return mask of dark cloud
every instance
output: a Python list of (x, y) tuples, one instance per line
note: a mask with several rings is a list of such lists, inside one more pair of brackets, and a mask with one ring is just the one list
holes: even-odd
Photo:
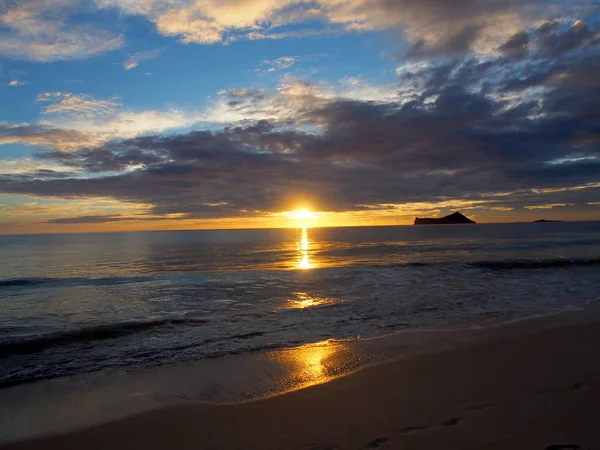
[(151, 166), (165, 161), (161, 156), (151, 152), (141, 150), (135, 147), (127, 148), (121, 144), (107, 143), (104, 147), (98, 148), (85, 148), (76, 152), (50, 152), (42, 153), (38, 156), (42, 159), (59, 161), (64, 165), (68, 167), (75, 167), (91, 173), (98, 172), (119, 172), (137, 166)]
[(468, 25), (463, 28), (458, 30), (455, 34), (449, 35), (439, 42), (429, 43), (426, 39), (422, 38), (417, 41), (406, 55), (407, 58), (427, 57), (427, 58), (445, 55), (448, 56), (466, 54), (470, 51), (472, 46), (479, 36), (483, 28), (478, 25)]
[(222, 91), (218, 93), (228, 99), (227, 103), (229, 107), (233, 107), (248, 103), (248, 100), (251, 100), (251, 103), (257, 103), (265, 99), (264, 90), (260, 89), (229, 89), (231, 90)]
[(578, 20), (567, 28), (564, 32), (560, 32), (560, 22), (547, 22), (539, 27), (536, 31), (537, 39), (537, 47), (538, 55), (542, 57), (557, 57), (570, 51), (584, 47), (588, 45), (594, 45), (598, 42), (593, 40), (595, 34), (585, 22)]
[(600, 42), (600, 30), (595, 30), (582, 20), (578, 20), (565, 26), (560, 21), (547, 21), (532, 31), (523, 30), (510, 37), (498, 50), (510, 58), (522, 59), (528, 56), (530, 50), (534, 51), (537, 58), (545, 59), (546, 65), (552, 65), (558, 58), (571, 51), (588, 49), (597, 46)]
[(79, 147), (84, 143), (88, 143), (92, 140), (88, 134), (74, 130), (67, 130), (43, 125), (33, 124), (12, 124), (4, 122), (0, 122), (0, 144), (17, 143), (23, 143), (34, 146), (52, 147), (59, 150)]
[(536, 14), (545, 13), (541, 11), (542, 3), (538, 0), (407, 0), (373, 0), (364, 2), (364, 8), (361, 12), (367, 17), (379, 16), (381, 21), (387, 24), (395, 24), (407, 33), (412, 45), (406, 56), (415, 57), (467, 54), (477, 42), (487, 37), (504, 33), (494, 26), (499, 23), (508, 23), (526, 18), (535, 10)]
[(140, 221), (177, 220), (176, 218), (151, 217), (139, 216), (108, 215), (85, 215), (87, 216), (82, 216), (63, 218), (57, 218), (45, 221), (40, 223), (59, 224), (91, 224), (104, 223)]
[(104, 223), (124, 221), (129, 221), (134, 220), (131, 218), (123, 217), (116, 215), (107, 215), (103, 216), (99, 215), (92, 215), (88, 216), (83, 216), (67, 218), (59, 218), (48, 220), (43, 223), (62, 224), (85, 224)]
[(526, 116), (530, 110), (525, 105), (503, 113), (504, 103), (452, 85), (440, 87), (437, 99), (432, 104), (385, 105), (362, 102), (333, 102), (311, 112), (316, 122), (329, 124), (322, 134), (310, 134), (297, 131), (281, 131), (269, 124), (211, 132), (202, 131), (172, 136), (148, 136), (111, 144), (96, 150), (83, 150), (70, 157), (70, 163), (91, 171), (125, 167), (113, 162), (124, 159), (127, 165), (142, 165), (139, 169), (109, 177), (84, 179), (26, 180), (10, 177), (0, 178), (0, 189), (5, 192), (38, 194), (71, 198), (77, 196), (106, 196), (132, 202), (153, 204), (152, 214), (184, 213), (189, 217), (229, 217), (285, 209), (294, 197), (314, 199), (322, 209), (337, 210), (361, 209), (365, 205), (439, 200), (443, 198), (477, 198), (481, 193), (591, 183), (598, 180), (598, 163), (593, 160), (552, 165), (546, 163), (576, 150), (582, 126), (561, 117), (532, 120)]
[(515, 58), (519, 59), (527, 56), (529, 51), (530, 36), (527, 31), (522, 31), (515, 34), (508, 39), (499, 49), (504, 55), (510, 58)]
[[(465, 55), (475, 48), (488, 51), (490, 43), (514, 31), (514, 24), (520, 24), (527, 28), (550, 14), (562, 16), (570, 16), (582, 14), (592, 17), (600, 11), (600, 7), (587, 4), (585, 12), (578, 8), (583, 3), (576, 0), (569, 2), (569, 8), (559, 2), (534, 0), (373, 0), (364, 2), (364, 8), (361, 12), (366, 17), (380, 16), (386, 25), (395, 24), (405, 32), (410, 42), (409, 51), (399, 52), (399, 56), (413, 58)], [(499, 50), (510, 58), (524, 58), (527, 54), (529, 45), (533, 40), (537, 45), (539, 54), (544, 57), (555, 57), (567, 52), (590, 45), (596, 45), (600, 38), (597, 31), (581, 20), (567, 25), (557, 20), (550, 20), (533, 30), (524, 30), (513, 35)]]

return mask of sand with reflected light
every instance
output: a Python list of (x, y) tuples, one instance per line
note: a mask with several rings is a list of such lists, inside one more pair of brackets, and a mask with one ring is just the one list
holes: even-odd
[(268, 358), (276, 362), (285, 370), (286, 374), (277, 389), (282, 391), (287, 392), (327, 382), (346, 374), (350, 373), (358, 368), (361, 360), (360, 351), (342, 342), (333, 340), (327, 340), (318, 343), (308, 344), (295, 348), (276, 351), (269, 354)]

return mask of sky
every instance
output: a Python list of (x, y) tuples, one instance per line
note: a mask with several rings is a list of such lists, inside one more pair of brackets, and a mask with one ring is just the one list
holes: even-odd
[[(0, 0), (0, 233), (29, 233), (295, 226), (300, 218), (312, 226), (411, 224), (415, 216), (439, 217), (457, 210), (479, 222), (511, 222), (541, 219), (600, 221), (600, 4), (595, 0), (217, 0)], [(304, 208), (312, 213), (291, 213)]]

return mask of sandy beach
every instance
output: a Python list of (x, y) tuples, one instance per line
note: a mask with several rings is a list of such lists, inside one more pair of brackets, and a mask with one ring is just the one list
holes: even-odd
[[(600, 418), (600, 328), (597, 320), (590, 320), (591, 310), (577, 314), (586, 321), (567, 320), (571, 315), (545, 320), (552, 325), (511, 337), (501, 336), (481, 343), (430, 353), (371, 367), (327, 383), (266, 399), (237, 405), (222, 406), (187, 403), (157, 410), (85, 430), (5, 445), (5, 449), (199, 449), (303, 449), (322, 450), (376, 448), (429, 449), (593, 449), (600, 448), (600, 430), (597, 425)], [(519, 324), (521, 331), (530, 324)]]

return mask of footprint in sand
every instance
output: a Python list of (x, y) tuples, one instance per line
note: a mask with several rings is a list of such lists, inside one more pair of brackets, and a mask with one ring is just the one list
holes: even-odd
[(366, 448), (377, 448), (389, 441), (390, 440), (384, 437), (378, 437), (366, 444)]
[(446, 426), (446, 427), (450, 426), (454, 426), (464, 420), (465, 419), (458, 417), (454, 417), (456, 418), (451, 418), (441, 423), (442, 426)]
[(310, 446), (310, 450), (336, 450), (340, 448), (335, 444), (331, 443), (326, 443), (324, 444), (317, 444)]
[(576, 450), (581, 449), (581, 446), (577, 444), (555, 444), (551, 445), (548, 445), (544, 448), (547, 450)]
[(477, 404), (479, 405), (475, 405), (467, 407), (468, 410), (473, 411), (481, 411), (492, 407), (494, 405), (490, 404)]
[(411, 426), (403, 428), (400, 431), (403, 433), (410, 433), (414, 432), (423, 431), (427, 429), (429, 427), (425, 426)]

